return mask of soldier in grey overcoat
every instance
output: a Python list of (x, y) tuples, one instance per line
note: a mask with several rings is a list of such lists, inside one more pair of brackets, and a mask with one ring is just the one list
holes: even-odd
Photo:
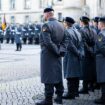
[(83, 87), (79, 92), (79, 93), (84, 94), (88, 94), (88, 86), (90, 85), (92, 91), (93, 91), (93, 84), (96, 80), (96, 76), (95, 61), (95, 57), (94, 50), (96, 39), (95, 37), (97, 36), (96, 32), (89, 26), (89, 23), (90, 19), (88, 17), (84, 16), (83, 15), (80, 19), (80, 23), (81, 27), (80, 31), (82, 36), (84, 47), (84, 51), (85, 55), (82, 61), (82, 72), (83, 76), (82, 74), (83, 83)]
[(97, 38), (96, 47), (96, 65), (97, 77), (97, 81), (100, 85), (101, 87), (102, 95), (100, 99), (96, 99), (95, 102), (96, 104), (100, 104), (105, 105), (105, 17), (101, 17), (99, 20), (99, 25), (98, 26), (101, 31), (100, 32)]
[(0, 43), (3, 43), (4, 39), (4, 33), (2, 29), (2, 27), (0, 27)]
[(10, 41), (11, 31), (10, 26), (6, 28), (6, 36), (5, 34), (6, 43), (9, 43)]
[(15, 28), (16, 27), (12, 27), (11, 30), (11, 36), (10, 34), (11, 43), (14, 44), (15, 38), (15, 33), (16, 35)]
[(79, 82), (79, 78), (81, 74), (80, 60), (82, 56), (83, 53), (81, 52), (82, 50), (81, 51), (82, 47), (81, 45), (82, 39), (81, 34), (79, 33), (77, 29), (73, 28), (73, 24), (75, 23), (74, 19), (70, 17), (66, 17), (64, 20), (64, 24), (65, 28), (66, 28), (65, 33), (66, 34), (68, 35), (69, 43), (68, 41), (67, 51), (64, 57), (63, 64), (64, 62), (64, 78), (68, 79), (67, 80), (67, 83), (68, 91), (64, 96), (63, 94), (63, 99), (74, 99), (78, 93)]
[(21, 30), (20, 32), (19, 28), (16, 29), (15, 39), (16, 47), (16, 51), (21, 51), (22, 47), (22, 41)]
[(92, 27), (96, 32), (98, 35), (100, 31), (98, 27), (98, 23), (99, 17), (94, 17), (93, 20), (93, 25)]
[(40, 36), (41, 52), (41, 82), (44, 83), (45, 89), (45, 100), (41, 101), (43, 102), (36, 103), (36, 105), (53, 105), (53, 103), (52, 99), (54, 91), (54, 86), (56, 89), (57, 98), (54, 101), (59, 104), (62, 104), (62, 96), (64, 88), (63, 89), (62, 78), (62, 62), (61, 57), (65, 55), (64, 54), (66, 50), (66, 44), (67, 38), (64, 34), (64, 28), (63, 24), (57, 21), (54, 17), (54, 10), (51, 8), (46, 8), (44, 11), (44, 18), (47, 22), (42, 26), (42, 32)]

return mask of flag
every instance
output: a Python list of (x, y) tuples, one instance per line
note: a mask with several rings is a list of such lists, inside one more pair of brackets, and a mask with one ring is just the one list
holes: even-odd
[(5, 13), (4, 15), (2, 25), (2, 30), (4, 31), (6, 27), (6, 22)]

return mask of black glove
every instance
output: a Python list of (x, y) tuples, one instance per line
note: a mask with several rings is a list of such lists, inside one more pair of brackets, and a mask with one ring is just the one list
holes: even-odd
[(81, 61), (84, 57), (84, 55), (80, 53), (79, 52), (78, 56)]
[(63, 57), (65, 56), (65, 52), (60, 52), (60, 56)]

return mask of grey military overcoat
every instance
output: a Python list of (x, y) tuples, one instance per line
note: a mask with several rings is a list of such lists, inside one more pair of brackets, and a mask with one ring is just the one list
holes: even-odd
[(62, 24), (63, 23), (58, 22), (56, 19), (52, 18), (50, 19), (49, 20), (49, 21), (42, 26), (42, 32), (40, 36), (41, 52), (41, 82), (46, 84), (53, 83), (58, 83), (62, 81), (62, 64), (61, 55), (66, 51), (66, 47), (65, 42), (66, 42), (66, 38), (64, 34), (64, 28)]
[(87, 25), (88, 26), (86, 26), (82, 28), (81, 27), (81, 31), (80, 29), (82, 37), (84, 44), (84, 48), (85, 56), (83, 60), (82, 61), (82, 77), (80, 77), (84, 80), (91, 81), (96, 81), (96, 75), (95, 62), (96, 64), (95, 59), (94, 48), (96, 40), (95, 36), (96, 38), (96, 33), (95, 32), (92, 28)]
[(67, 48), (67, 53), (66, 53), (63, 61), (64, 67), (63, 71), (64, 69), (64, 76), (65, 78), (80, 77), (81, 73), (80, 61), (79, 57), (80, 59), (80, 53), (81, 55), (80, 50), (82, 46), (81, 47), (81, 43), (80, 45), (82, 39), (80, 33), (79, 35), (79, 31), (77, 35), (77, 31), (75, 30), (71, 27), (72, 28), (68, 28), (65, 32), (67, 35), (68, 33), (69, 38), (69, 42)]
[(99, 33), (98, 38), (96, 45), (96, 54), (97, 52), (96, 59), (96, 64), (97, 78), (97, 82), (100, 83), (105, 83), (105, 29), (103, 30)]

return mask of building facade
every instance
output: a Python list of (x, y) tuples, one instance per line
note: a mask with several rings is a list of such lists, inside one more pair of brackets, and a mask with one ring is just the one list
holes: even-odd
[(78, 20), (80, 16), (85, 15), (92, 17), (97, 16), (101, 16), (105, 15), (105, 1), (103, 0), (0, 0), (0, 22), (1, 24), (4, 14), (5, 14), (7, 24), (8, 23), (20, 23), (20, 24), (24, 23), (28, 23), (39, 22), (43, 21), (43, 9), (46, 7), (53, 7), (55, 11), (55, 16), (58, 20), (62, 20), (64, 16), (70, 16)]
[(97, 16), (105, 16), (105, 0), (86, 0), (86, 6), (87, 6), (89, 10), (88, 9), (88, 13), (91, 18)]
[(40, 3), (39, 1), (41, 0), (0, 0), (0, 22), (1, 22), (4, 16), (5, 13), (5, 16), (7, 23), (27, 23), (31, 22), (40, 21), (40, 18), (42, 17), (40, 17), (42, 13), (42, 11), (40, 7)]

